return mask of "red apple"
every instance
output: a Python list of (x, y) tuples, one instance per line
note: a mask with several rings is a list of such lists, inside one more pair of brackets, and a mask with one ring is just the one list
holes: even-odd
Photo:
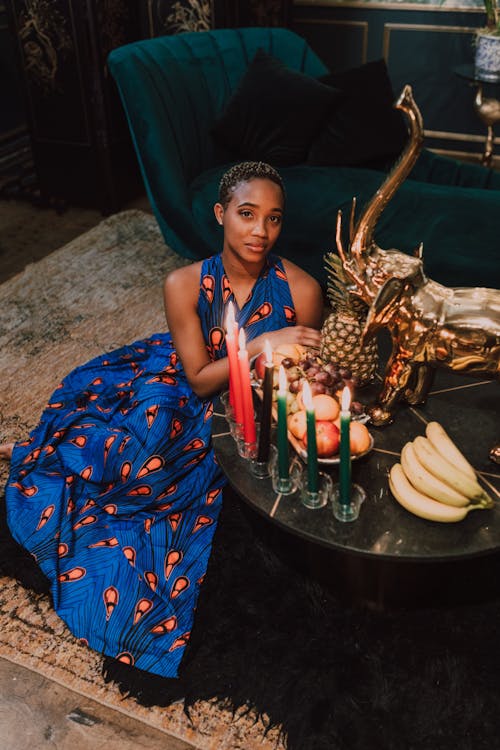
[[(331, 457), (337, 453), (339, 449), (340, 437), (340, 432), (337, 426), (332, 421), (322, 420), (316, 420), (316, 435), (317, 451), (318, 457), (323, 458)], [(307, 448), (307, 433), (304, 437), (304, 443)]]
[(260, 381), (264, 378), (265, 371), (266, 353), (262, 351), (256, 358), (254, 364), (254, 368), (256, 376)]

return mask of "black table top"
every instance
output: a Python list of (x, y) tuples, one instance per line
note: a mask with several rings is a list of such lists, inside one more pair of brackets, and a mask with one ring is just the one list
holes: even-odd
[[(448, 561), (487, 554), (500, 550), (500, 467), (488, 458), (489, 449), (500, 440), (500, 391), (498, 382), (475, 380), (439, 370), (426, 404), (417, 408), (402, 406), (393, 424), (383, 428), (368, 426), (375, 442), (374, 450), (364, 457), (352, 462), (352, 479), (366, 490), (367, 498), (361, 507), (359, 518), (355, 522), (343, 523), (335, 519), (330, 505), (317, 510), (308, 510), (301, 504), (299, 492), (284, 497), (273, 492), (270, 479), (258, 479), (253, 476), (246, 460), (239, 457), (235, 444), (228, 432), (226, 420), (217, 409), (214, 419), (214, 445), (219, 462), (230, 483), (247, 503), (270, 520), (290, 532), (325, 547), (359, 555), (383, 559), (427, 562)], [(399, 458), (400, 450), (406, 442), (424, 434), (426, 422), (439, 421), (479, 473), (481, 482), (498, 503), (493, 509), (472, 511), (459, 523), (436, 523), (416, 517), (401, 507), (390, 494), (387, 478), (388, 470)], [(359, 391), (357, 398), (365, 403), (371, 401), (378, 388), (370, 387)], [(334, 482), (338, 481), (338, 468), (329, 466), (327, 470), (331, 473)]]

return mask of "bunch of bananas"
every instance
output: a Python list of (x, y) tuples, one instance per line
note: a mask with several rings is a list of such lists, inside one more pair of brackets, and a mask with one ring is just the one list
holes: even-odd
[(401, 452), (401, 462), (394, 465), (389, 472), (389, 485), (392, 493), (398, 502), (409, 511), (418, 516), (430, 520), (442, 522), (456, 522), (462, 520), (470, 510), (490, 508), (494, 505), (493, 500), (478, 483), (476, 472), (439, 423), (431, 421), (426, 428), (426, 437), (419, 436), (412, 442), (406, 443)]

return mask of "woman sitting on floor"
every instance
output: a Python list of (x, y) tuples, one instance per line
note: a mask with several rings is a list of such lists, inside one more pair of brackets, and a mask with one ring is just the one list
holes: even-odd
[(224, 230), (222, 253), (172, 272), (165, 281), (164, 296), (169, 331), (100, 356), (70, 373), (56, 389), (37, 426), (26, 441), (0, 447), (0, 455), (13, 461), (6, 491), (7, 518), (12, 536), (30, 553), (49, 581), (55, 609), (75, 635), (94, 649), (128, 665), (166, 677), (176, 677), (187, 644), (221, 506), (224, 480), (211, 447), (211, 397), (227, 387), (228, 369), (223, 329), (228, 302), (234, 303), (238, 325), (245, 329), (250, 357), (262, 351), (265, 337), (275, 346), (282, 341), (318, 347), (323, 302), (319, 284), (297, 266), (270, 253), (280, 232), (284, 205), (284, 188), (279, 174), (262, 162), (247, 162), (231, 168), (222, 178), (214, 215)]

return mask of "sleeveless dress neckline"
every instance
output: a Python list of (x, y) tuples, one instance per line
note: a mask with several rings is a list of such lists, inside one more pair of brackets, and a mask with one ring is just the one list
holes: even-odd
[[(266, 278), (271, 267), (270, 262), (270, 256), (266, 256), (264, 263), (254, 283), (244, 304), (240, 307), (236, 299), (229, 276), (226, 271), (224, 265), (221, 254), (221, 265), (228, 282), (231, 297), (236, 309), (237, 314), (243, 311), (247, 304), (251, 303), (254, 293), (254, 291), (261, 278)], [(271, 256), (271, 258), (277, 259), (276, 256)]]

